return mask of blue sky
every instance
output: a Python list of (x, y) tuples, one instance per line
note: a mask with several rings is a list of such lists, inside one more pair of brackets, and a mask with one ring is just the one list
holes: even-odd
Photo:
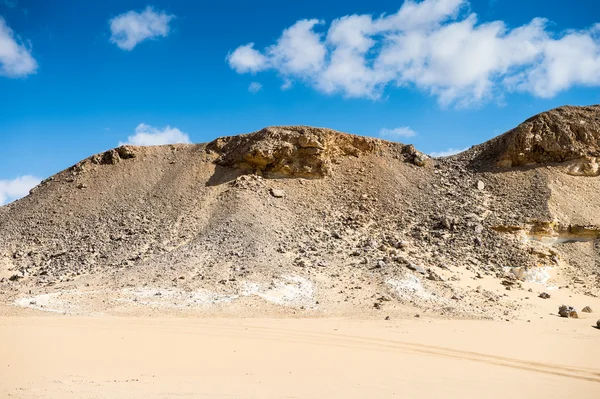
[(328, 127), (347, 132), (413, 143), (427, 153), (466, 148), (506, 131), (536, 113), (565, 104), (580, 105), (600, 103), (600, 24), (600, 13), (595, 1), (515, 0), (427, 0), (415, 2), (389, 1), (223, 1), (213, 2), (165, 1), (91, 1), (0, 0), (0, 205), (24, 194), (29, 186), (93, 154), (124, 143), (155, 144), (167, 141), (207, 142), (219, 136), (249, 132), (271, 125), (303, 124)]

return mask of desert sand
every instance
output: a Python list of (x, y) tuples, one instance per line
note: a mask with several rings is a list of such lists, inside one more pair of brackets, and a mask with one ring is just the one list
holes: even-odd
[(306, 398), (376, 398), (393, 397), (416, 398), (595, 398), (600, 394), (599, 332), (590, 326), (591, 319), (564, 319), (549, 315), (533, 322), (521, 321), (448, 320), (424, 317), (381, 320), (319, 318), (303, 319), (257, 319), (154, 317), (69, 317), (61, 316), (0, 317), (0, 397), (7, 398)]

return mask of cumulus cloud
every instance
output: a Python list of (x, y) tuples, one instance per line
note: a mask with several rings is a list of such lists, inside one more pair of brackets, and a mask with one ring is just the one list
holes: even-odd
[(11, 180), (0, 180), (0, 206), (1, 206), (9, 202), (23, 197), (28, 195), (29, 191), (40, 183), (41, 179), (37, 177), (29, 175), (25, 175)]
[(445, 157), (455, 155), (459, 153), (463, 152), (469, 149), (469, 147), (464, 148), (460, 149), (454, 148), (448, 148), (448, 149), (437, 152), (431, 152), (429, 155), (434, 158), (439, 157)]
[(160, 37), (166, 37), (169, 33), (170, 29), (169, 24), (174, 17), (173, 15), (169, 15), (163, 11), (155, 11), (152, 7), (148, 6), (145, 10), (140, 13), (135, 11), (129, 11), (113, 18), (109, 22), (111, 33), (110, 41), (114, 43), (120, 48), (124, 50), (130, 51), (139, 43), (147, 39), (154, 39)]
[(141, 123), (136, 127), (134, 135), (128, 137), (127, 142), (120, 142), (119, 145), (130, 144), (128, 145), (145, 146), (172, 144), (182, 143), (187, 144), (192, 143), (188, 135), (178, 129), (167, 126), (162, 129), (160, 129)]
[(414, 137), (417, 133), (409, 127), (403, 126), (405, 127), (399, 127), (391, 129), (386, 128), (382, 128), (379, 133), (380, 137), (389, 139), (393, 140), (397, 139)]
[(248, 91), (252, 93), (256, 93), (260, 91), (261, 90), (263, 86), (261, 83), (257, 82), (251, 82), (248, 88)]
[(600, 22), (587, 29), (556, 32), (551, 29), (552, 24), (544, 18), (536, 18), (521, 26), (510, 28), (502, 21), (481, 22), (475, 13), (470, 13), (468, 0), (406, 0), (395, 14), (376, 16), (363, 14), (343, 16), (332, 21), (327, 28), (324, 22), (316, 19), (301, 20), (285, 30), (274, 44), (258, 51), (253, 42), (239, 47), (228, 55), (229, 66), (239, 73), (274, 71), (286, 82), (296, 80), (305, 82), (320, 92), (351, 97), (378, 99), (388, 87), (414, 87), (436, 97), (441, 105), (471, 106), (493, 99), (501, 99), (506, 92), (525, 92), (537, 97), (548, 98), (574, 86), (600, 86)]
[(254, 43), (249, 43), (239, 47), (228, 54), (227, 59), (230, 66), (239, 73), (253, 72), (257, 72), (268, 68), (268, 58), (255, 49), (254, 48)]
[(6, 23), (6, 21), (0, 16), (0, 75), (13, 78), (25, 76), (36, 72), (38, 66), (36, 60), (32, 57), (30, 48), (24, 45), (15, 35), (12, 29)]

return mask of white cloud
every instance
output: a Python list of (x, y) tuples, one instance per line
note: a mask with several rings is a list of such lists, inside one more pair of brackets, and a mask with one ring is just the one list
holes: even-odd
[(166, 37), (170, 32), (169, 22), (175, 17), (163, 11), (155, 11), (152, 7), (148, 6), (145, 10), (140, 13), (133, 11), (126, 12), (113, 18), (109, 21), (111, 33), (110, 41), (114, 43), (121, 49), (130, 51), (139, 43), (147, 39), (153, 39), (159, 37)]
[(162, 129), (160, 129), (141, 123), (136, 127), (134, 135), (128, 137), (127, 142), (120, 142), (119, 145), (130, 144), (128, 145), (143, 146), (148, 146), (183, 143), (186, 144), (192, 143), (188, 135), (178, 129), (167, 126)]
[(239, 73), (253, 72), (257, 72), (268, 68), (268, 58), (253, 48), (255, 43), (249, 43), (239, 47), (227, 55), (227, 60), (230, 66)]
[(405, 126), (406, 127), (399, 127), (391, 129), (386, 128), (382, 128), (379, 133), (379, 137), (386, 138), (393, 140), (403, 138), (408, 138), (416, 136), (416, 132), (410, 128)]
[(276, 69), (285, 74), (305, 75), (309, 76), (322, 70), (327, 52), (319, 34), (313, 31), (314, 26), (323, 23), (315, 18), (310, 20), (300, 20), (290, 27), (284, 30), (276, 44), (266, 49), (270, 62)]
[(11, 180), (0, 180), (0, 206), (1, 206), (9, 202), (23, 197), (28, 195), (29, 191), (40, 183), (41, 179), (37, 177), (29, 175), (25, 175)]
[(469, 149), (469, 147), (464, 148), (460, 149), (454, 148), (448, 148), (448, 149), (437, 152), (431, 152), (429, 155), (434, 158), (439, 157), (445, 157), (455, 155), (459, 153), (463, 152)]
[[(323, 33), (317, 31), (324, 22), (315, 19), (299, 21), (284, 31), (276, 43), (259, 52), (251, 42), (234, 50), (228, 58), (231, 67), (239, 73), (273, 70), (286, 81), (301, 80), (322, 92), (329, 94), (340, 93), (346, 97), (379, 98), (387, 87), (415, 87), (436, 97), (441, 105), (471, 106), (493, 99), (501, 99), (506, 92), (526, 92), (537, 97), (548, 98), (574, 86), (600, 86), (600, 22), (588, 29), (556, 32), (551, 30), (552, 25), (546, 19), (536, 18), (521, 26), (510, 28), (502, 21), (480, 22), (475, 13), (469, 13), (469, 2), (465, 0), (426, 0), (419, 2), (406, 0), (397, 13), (375, 17), (368, 15), (350, 15), (335, 19)], [(233, 57), (245, 53), (245, 57)]]
[(248, 88), (248, 91), (252, 93), (256, 93), (260, 91), (261, 90), (263, 86), (261, 83), (257, 82), (251, 82)]
[(0, 75), (13, 78), (25, 76), (36, 72), (38, 66), (36, 61), (31, 54), (31, 50), (21, 43), (16, 38), (12, 29), (8, 27), (4, 19), (0, 16)]

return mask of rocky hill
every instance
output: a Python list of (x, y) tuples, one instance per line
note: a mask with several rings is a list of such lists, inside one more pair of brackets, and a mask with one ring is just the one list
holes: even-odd
[(411, 307), (442, 314), (497, 318), (512, 314), (528, 304), (507, 297), (503, 290), (525, 290), (530, 282), (540, 290), (551, 285), (565, 287), (580, 295), (600, 295), (600, 179), (597, 166), (600, 144), (600, 106), (559, 108), (536, 116), (507, 133), (457, 156), (432, 160), (412, 146), (306, 126), (272, 127), (244, 135), (220, 138), (208, 144), (137, 147), (126, 146), (90, 157), (44, 181), (27, 197), (0, 208), (0, 300), (5, 304), (72, 313), (108, 312), (125, 313), (148, 308), (223, 314), (289, 313), (350, 315)]

